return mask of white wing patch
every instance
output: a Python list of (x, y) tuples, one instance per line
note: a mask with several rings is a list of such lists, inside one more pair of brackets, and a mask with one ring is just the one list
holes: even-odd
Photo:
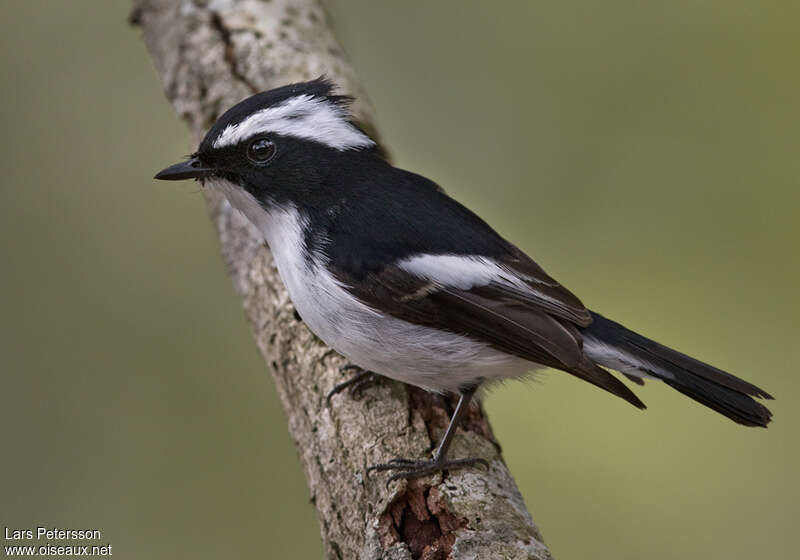
[(494, 260), (479, 256), (436, 255), (425, 254), (412, 257), (403, 260), (398, 263), (398, 267), (410, 273), (443, 286), (466, 290), (486, 285), (493, 281), (501, 281), (509, 276)]
[(401, 261), (397, 264), (401, 269), (442, 286), (465, 290), (487, 285), (492, 282), (512, 287), (522, 292), (535, 293), (537, 299), (556, 302), (554, 298), (535, 290), (532, 284), (540, 283), (540, 280), (522, 274), (490, 258), (476, 255), (434, 255), (427, 254), (411, 257)]
[(318, 142), (340, 151), (353, 150), (372, 146), (376, 143), (348, 121), (346, 110), (332, 102), (309, 95), (300, 95), (289, 99), (280, 105), (261, 110), (248, 117), (239, 123), (227, 126), (213, 142), (214, 149), (234, 145), (257, 134), (274, 133)]

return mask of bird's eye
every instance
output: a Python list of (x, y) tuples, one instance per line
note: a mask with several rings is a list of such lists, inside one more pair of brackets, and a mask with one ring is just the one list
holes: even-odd
[(274, 155), (276, 151), (275, 145), (271, 140), (264, 138), (259, 138), (250, 143), (247, 149), (247, 156), (252, 162), (260, 164), (268, 162)]

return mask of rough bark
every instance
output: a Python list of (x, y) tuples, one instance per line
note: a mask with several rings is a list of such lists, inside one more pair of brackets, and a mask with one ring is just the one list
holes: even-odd
[[(320, 521), (327, 559), (489, 558), (542, 559), (551, 557), (499, 452), (483, 410), (474, 406), (452, 448), (453, 456), (480, 456), (490, 461), (490, 470), (475, 468), (454, 471), (411, 482), (384, 483), (385, 475), (364, 476), (367, 466), (396, 457), (426, 457), (445, 428), (453, 402), (385, 379), (357, 400), (344, 393), (326, 407), (325, 394), (343, 378), (339, 370), (345, 361), (320, 342), (297, 318), (268, 251), (251, 225), (216, 194), (205, 191), (210, 215), (218, 230), (222, 251), (262, 355), (276, 385)], [(371, 108), (331, 30), (322, 6), (315, 0), (135, 0), (130, 22), (140, 26), (167, 96), (178, 115), (186, 121), (196, 142), (222, 111), (252, 93), (325, 74), (356, 99), (353, 110), (361, 124), (374, 133)]]

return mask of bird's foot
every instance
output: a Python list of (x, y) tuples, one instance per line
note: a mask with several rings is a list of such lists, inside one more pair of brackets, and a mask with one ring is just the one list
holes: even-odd
[(365, 387), (375, 383), (377, 380), (377, 374), (354, 365), (348, 364), (339, 369), (341, 374), (350, 371), (357, 372), (349, 379), (334, 386), (325, 399), (329, 405), (332, 397), (348, 388), (352, 397), (356, 398)]
[(453, 460), (435, 458), (431, 460), (413, 460), (398, 458), (385, 463), (377, 464), (372, 466), (367, 469), (367, 475), (372, 472), (394, 471), (398, 471), (390, 476), (387, 480), (387, 485), (394, 480), (416, 478), (426, 476), (441, 471), (450, 469), (467, 467), (480, 464), (489, 470), (489, 464), (484, 458), (470, 457), (472, 458), (452, 459)]

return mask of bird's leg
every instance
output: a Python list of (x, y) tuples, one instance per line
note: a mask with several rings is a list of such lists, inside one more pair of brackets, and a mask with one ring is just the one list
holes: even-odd
[(335, 395), (349, 388), (350, 395), (355, 397), (363, 388), (377, 381), (377, 374), (359, 367), (352, 364), (348, 364), (340, 368), (340, 372), (355, 371), (356, 373), (349, 379), (334, 386), (328, 394), (326, 398), (327, 403), (330, 404), (331, 398)]
[(388, 462), (371, 466), (367, 470), (367, 474), (373, 471), (397, 471), (387, 479), (387, 483), (399, 479), (405, 479), (421, 477), (447, 469), (464, 467), (479, 464), (483, 464), (488, 470), (489, 464), (484, 458), (477, 458), (447, 459), (447, 453), (460, 423), (477, 388), (476, 386), (461, 391), (459, 400), (446, 431), (435, 452), (432, 460), (421, 460), (395, 459)]

